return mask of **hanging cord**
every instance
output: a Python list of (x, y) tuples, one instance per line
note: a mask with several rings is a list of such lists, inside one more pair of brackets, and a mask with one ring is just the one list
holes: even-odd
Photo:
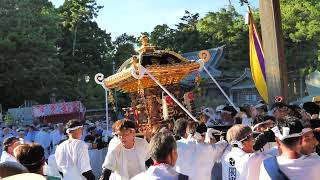
[(204, 65), (203, 59), (200, 59), (197, 61), (200, 65), (199, 71), (200, 71), (204, 70), (210, 77), (212, 80), (217, 86), (229, 102), (238, 113), (240, 112), (239, 108), (236, 107), (232, 101), (224, 91), (215, 79), (207, 69)]

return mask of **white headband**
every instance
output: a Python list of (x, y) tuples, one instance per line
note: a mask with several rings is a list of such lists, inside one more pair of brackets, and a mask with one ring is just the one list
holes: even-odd
[(285, 139), (295, 137), (300, 137), (302, 134), (302, 132), (298, 133), (289, 134), (290, 132), (290, 128), (288, 127), (282, 127), (283, 134), (282, 132), (282, 135), (278, 127), (276, 125), (273, 129), (272, 127), (272, 130), (277, 138), (279, 138), (279, 140), (283, 141)]
[(221, 110), (220, 113), (223, 113), (232, 114), (232, 112), (224, 110)]
[(253, 107), (258, 108), (259, 108), (263, 106), (265, 106), (265, 104), (261, 103), (258, 104)]
[(311, 131), (314, 131), (310, 128), (304, 128), (301, 133), (303, 135)]
[(66, 130), (66, 133), (70, 133), (70, 131), (73, 131), (83, 127), (84, 126), (75, 126), (77, 127), (69, 128)]

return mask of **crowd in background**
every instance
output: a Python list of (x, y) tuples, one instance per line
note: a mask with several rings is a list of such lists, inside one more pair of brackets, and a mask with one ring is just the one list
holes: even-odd
[(288, 105), (282, 102), (276, 102), (269, 107), (261, 100), (253, 105), (245, 105), (236, 110), (233, 106), (221, 105), (214, 108), (204, 108), (198, 116), (199, 122), (184, 118), (174, 120), (174, 126), (166, 124), (156, 124), (145, 132), (142, 137), (137, 137), (137, 125), (133, 120), (124, 119), (116, 121), (112, 126), (112, 133), (107, 130), (106, 124), (98, 121), (94, 123), (88, 122), (84, 123), (76, 120), (71, 120), (67, 124), (45, 125), (33, 125), (22, 127), (4, 126), (0, 132), (3, 151), (1, 157), (0, 169), (5, 168), (12, 170), (1, 171), (0, 176), (4, 177), (20, 173), (32, 172), (50, 178), (55, 178), (68, 180), (83, 179), (173, 179), (182, 179), (203, 180), (220, 179), (227, 180), (250, 179), (317, 179), (320, 174), (319, 147), (320, 134), (319, 105), (313, 102), (307, 102), (299, 106), (295, 105)]

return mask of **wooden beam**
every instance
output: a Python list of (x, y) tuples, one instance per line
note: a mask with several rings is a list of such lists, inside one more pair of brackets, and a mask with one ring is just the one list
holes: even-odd
[(269, 97), (269, 104), (272, 104), (274, 101), (274, 97), (279, 95), (284, 97), (285, 101), (287, 101), (288, 95), (288, 78), (287, 67), (284, 53), (283, 44), (281, 18), (280, 5), (279, 0), (260, 0), (260, 7), (259, 7), (261, 23), (262, 34), (263, 48), (264, 52), (267, 82)]

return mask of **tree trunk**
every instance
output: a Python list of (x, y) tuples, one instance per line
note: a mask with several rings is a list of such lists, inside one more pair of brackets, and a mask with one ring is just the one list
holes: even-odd
[(74, 58), (75, 52), (76, 41), (77, 35), (77, 24), (74, 29), (74, 35), (72, 49), (72, 55)]

